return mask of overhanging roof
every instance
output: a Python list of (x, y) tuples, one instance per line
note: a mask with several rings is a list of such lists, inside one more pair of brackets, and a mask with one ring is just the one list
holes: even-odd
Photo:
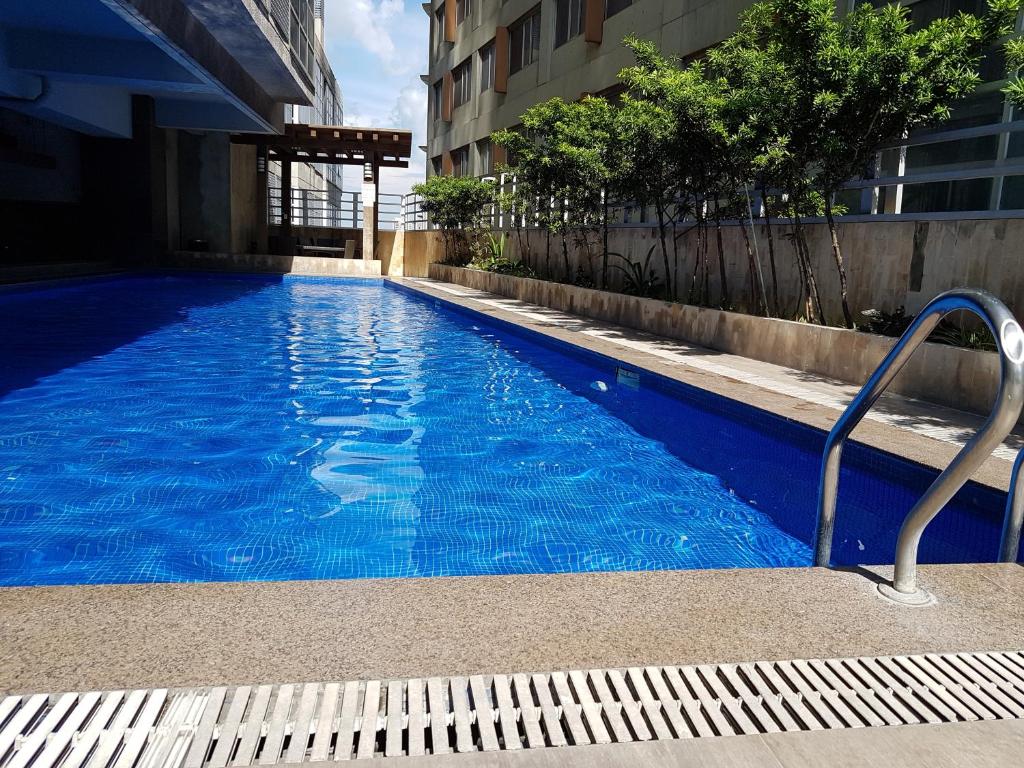
[(232, 135), (232, 143), (266, 146), (270, 159), (317, 163), (355, 165), (374, 164), (380, 167), (407, 168), (412, 149), (412, 132), (404, 129), (286, 124), (284, 135), (275, 135), (248, 133)]

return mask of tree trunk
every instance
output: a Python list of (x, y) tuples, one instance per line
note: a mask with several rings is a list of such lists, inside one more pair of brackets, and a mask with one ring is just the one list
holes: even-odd
[(847, 328), (854, 328), (855, 326), (848, 301), (848, 286), (847, 277), (836, 229), (833, 213), (831, 195), (827, 193), (824, 197), (825, 213), (831, 239), (831, 246), (839, 277), (842, 309), (845, 323)]
[(753, 305), (757, 307), (757, 311), (763, 316), (768, 316), (767, 302), (766, 297), (762, 295), (760, 288), (760, 282), (757, 275), (758, 267), (755, 254), (752, 247), (749, 235), (746, 228), (746, 223), (742, 223), (741, 227), (748, 259), (748, 268), (750, 284), (750, 294), (752, 299)]
[(608, 287), (609, 233), (609, 223), (608, 219), (609, 213), (609, 203), (606, 189), (603, 195), (603, 244), (602, 265), (601, 288), (606, 291)]
[(729, 309), (732, 304), (728, 287), (725, 262), (724, 257), (724, 249), (719, 205), (717, 199), (715, 202), (715, 215), (716, 237), (718, 252), (718, 256), (722, 298), (721, 305), (723, 309)]
[(675, 298), (673, 284), (673, 276), (671, 271), (667, 246), (666, 230), (666, 226), (665, 222), (666, 212), (660, 198), (656, 203), (656, 209), (658, 220), (659, 239), (663, 258), (665, 289), (669, 301), (674, 301)]
[(565, 273), (565, 282), (571, 284), (573, 281), (572, 277), (567, 244), (566, 234), (563, 230), (561, 234), (561, 242)]
[(804, 264), (808, 289), (808, 320), (812, 322), (816, 320), (819, 324), (827, 325), (827, 318), (824, 312), (816, 282), (813, 267), (806, 242), (803, 224), (798, 214), (794, 216), (795, 236)]
[(776, 264), (773, 232), (770, 214), (770, 207), (767, 199), (765, 186), (763, 183), (761, 187), (762, 199), (764, 202), (765, 216), (769, 253), (769, 257), (772, 285), (772, 311), (775, 316), (779, 316), (780, 311), (780, 307), (778, 291), (778, 282)]

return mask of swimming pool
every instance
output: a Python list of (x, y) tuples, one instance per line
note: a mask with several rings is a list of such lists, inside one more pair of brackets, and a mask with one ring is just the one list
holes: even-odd
[[(809, 565), (822, 434), (814, 429), (646, 372), (621, 369), (612, 361), (381, 281), (155, 274), (0, 292), (0, 335), (7, 344), (0, 374), (0, 585), (421, 576)], [(853, 443), (845, 456), (833, 558), (840, 564), (891, 562), (898, 522), (936, 473)], [(1004, 495), (970, 484), (928, 530), (921, 549), (922, 562), (993, 559)]]

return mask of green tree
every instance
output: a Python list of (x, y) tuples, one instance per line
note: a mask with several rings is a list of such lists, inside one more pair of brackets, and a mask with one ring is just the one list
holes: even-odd
[(510, 159), (509, 171), (515, 175), (518, 198), (532, 201), (533, 217), (547, 232), (545, 266), (550, 275), (551, 235), (559, 237), (563, 259), (563, 280), (572, 281), (569, 253), (569, 240), (575, 235), (578, 243), (589, 249), (589, 237), (604, 221), (603, 192), (611, 183), (616, 146), (614, 110), (604, 98), (587, 97), (574, 103), (555, 98), (533, 106), (521, 116), (522, 129), (500, 131), (493, 136), (494, 143), (505, 148)]
[(459, 177), (448, 175), (438, 175), (428, 179), (423, 183), (412, 186), (412, 191), (422, 197), (422, 208), (429, 216), (432, 223), (442, 231), (446, 262), (453, 263), (466, 260), (469, 256), (468, 247), (470, 237), (475, 237), (483, 222), (483, 208), (493, 201), (495, 192), (493, 182), (469, 177)]
[(789, 87), (782, 92), (762, 93), (761, 104), (775, 104), (767, 112), (784, 108), (786, 144), (792, 163), (788, 183), (800, 186), (804, 177), (810, 188), (821, 196), (839, 280), (845, 324), (854, 326), (848, 302), (846, 270), (835, 224), (835, 194), (847, 180), (863, 175), (872, 164), (879, 147), (902, 138), (912, 130), (948, 119), (953, 102), (974, 91), (980, 81), (978, 70), (985, 51), (1011, 31), (1020, 0), (989, 0), (987, 12), (981, 17), (963, 13), (933, 21), (921, 29), (912, 29), (908, 9), (895, 4), (876, 8), (865, 2), (840, 19), (836, 16), (834, 0), (764, 0), (744, 14), (736, 47), (749, 47), (753, 55), (768, 58), (770, 67)]

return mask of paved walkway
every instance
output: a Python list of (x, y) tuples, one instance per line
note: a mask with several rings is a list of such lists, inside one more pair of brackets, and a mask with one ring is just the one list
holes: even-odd
[[(562, 312), (458, 285), (422, 278), (401, 280), (404, 284), (482, 311), (498, 312), (504, 319), (534, 328), (556, 328), (567, 333), (575, 344), (591, 347), (590, 341), (599, 342), (602, 351), (616, 350), (644, 354), (676, 367), (681, 366), (752, 386), (762, 390), (828, 409), (832, 423), (859, 391), (859, 386), (782, 366), (724, 353)], [(893, 394), (884, 394), (865, 419), (917, 436), (922, 436), (960, 448), (985, 421), (982, 416)], [(995, 459), (1011, 463), (1024, 443), (1024, 435), (1014, 434), (994, 454)]]

